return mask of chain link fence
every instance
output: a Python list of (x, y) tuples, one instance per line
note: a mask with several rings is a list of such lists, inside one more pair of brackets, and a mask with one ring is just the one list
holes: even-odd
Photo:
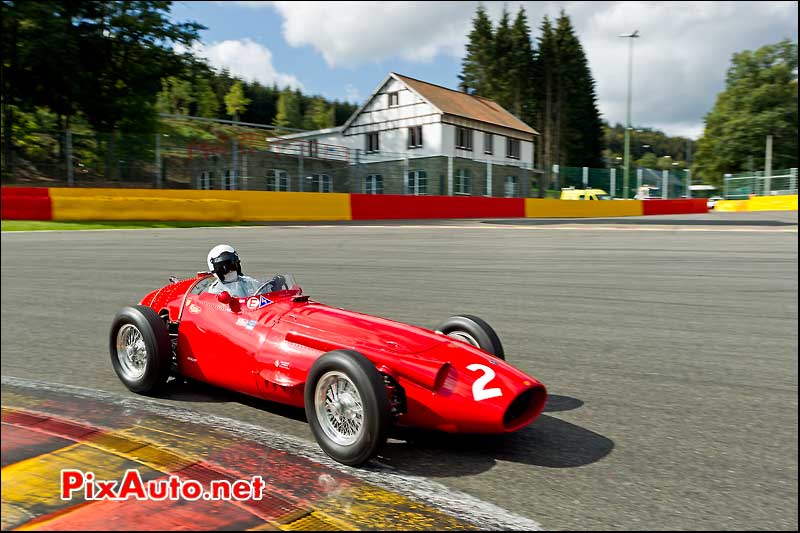
[(768, 177), (763, 171), (725, 175), (722, 196), (727, 199), (746, 199), (752, 196), (787, 195), (794, 195), (798, 194), (797, 168), (772, 171)]
[(29, 133), (22, 139), (16, 139), (13, 157), (4, 165), (3, 184), (34, 186), (106, 187), (247, 190), (434, 195), (462, 195), (508, 197), (538, 196), (542, 172), (531, 165), (518, 162), (439, 156), (416, 156), (409, 153), (367, 152), (309, 140), (289, 140), (281, 137), (282, 131), (227, 127), (223, 129), (200, 131), (195, 127), (190, 134), (177, 128), (164, 132), (145, 134), (122, 133), (98, 134), (76, 131), (45, 131)]
[[(688, 197), (692, 194), (688, 188), (691, 177), (688, 170), (663, 170), (644, 168), (637, 168), (629, 170), (627, 198), (646, 198), (670, 199)], [(624, 169), (609, 168), (570, 167), (554, 165), (552, 171), (554, 188), (548, 192), (551, 197), (560, 197), (560, 189), (571, 187), (577, 189), (591, 188), (600, 189), (606, 192), (613, 198), (625, 198)]]
[[(614, 198), (678, 198), (690, 196), (688, 170), (630, 169), (627, 195), (622, 169), (554, 166), (548, 176), (536, 166), (517, 162), (438, 156), (415, 156), (410, 153), (366, 153), (362, 150), (324, 144), (314, 140), (291, 140), (280, 138), (289, 131), (217, 125), (185, 128), (177, 122), (157, 133), (130, 133), (100, 134), (83, 131), (40, 131), (16, 139), (12, 161), (4, 161), (3, 184), (46, 186), (211, 189), (435, 195), (461, 195), (507, 197), (538, 197), (543, 189), (545, 197), (560, 197), (562, 188), (600, 188)], [(796, 187), (796, 171), (793, 180), (773, 175), (770, 188)], [(741, 178), (730, 190), (758, 190), (762, 185)]]

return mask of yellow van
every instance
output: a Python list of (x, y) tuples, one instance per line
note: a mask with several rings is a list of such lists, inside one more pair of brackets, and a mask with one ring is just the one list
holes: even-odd
[(560, 199), (565, 200), (611, 200), (611, 196), (605, 191), (601, 189), (576, 189), (573, 187), (568, 188), (562, 188)]

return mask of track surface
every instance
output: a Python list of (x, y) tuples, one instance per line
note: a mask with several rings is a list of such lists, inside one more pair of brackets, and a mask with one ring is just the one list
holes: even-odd
[[(523, 431), (506, 437), (474, 439), (431, 436), (415, 443), (391, 441), (378, 461), (400, 473), (423, 476), (535, 520), (547, 529), (797, 529), (797, 368), (797, 213), (740, 213), (693, 216), (650, 217), (646, 227), (613, 220), (527, 224), (468, 221), (409, 226), (395, 224), (269, 227), (2, 234), (2, 375), (78, 385), (131, 396), (113, 374), (107, 352), (107, 331), (114, 312), (166, 282), (169, 274), (188, 275), (203, 268), (207, 250), (225, 241), (238, 248), (248, 275), (295, 272), (309, 295), (325, 303), (429, 327), (451, 314), (470, 312), (484, 317), (500, 333), (509, 360), (547, 384), (551, 396), (545, 415)], [(301, 417), (272, 406), (211, 389), (178, 387), (160, 402), (255, 423), (311, 442), (310, 430)]]

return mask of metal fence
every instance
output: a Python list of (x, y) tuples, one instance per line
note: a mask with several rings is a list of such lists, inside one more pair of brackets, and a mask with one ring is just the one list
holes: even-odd
[(727, 199), (745, 199), (751, 196), (786, 195), (794, 195), (798, 194), (797, 168), (772, 171), (768, 176), (762, 170), (751, 173), (732, 174), (724, 176), (723, 197)]
[(75, 131), (44, 131), (26, 134), (23, 139), (15, 139), (14, 159), (4, 162), (3, 183), (33, 186), (164, 188), (334, 192), (433, 195), (463, 195), (505, 197), (539, 197), (560, 197), (561, 188), (599, 188), (616, 198), (633, 197), (678, 198), (688, 195), (689, 171), (631, 169), (627, 196), (621, 169), (554, 166), (548, 174), (532, 165), (504, 160), (473, 159), (445, 156), (417, 156), (412, 153), (366, 152), (309, 140), (290, 140), (279, 137), (287, 131), (218, 125), (184, 128), (172, 123), (157, 134), (119, 133), (114, 135)]
[[(689, 170), (663, 170), (644, 168), (630, 169), (628, 184), (627, 198), (656, 198), (671, 199), (691, 196), (691, 191), (688, 187), (691, 177)], [(553, 177), (554, 195), (558, 194), (560, 188), (573, 187), (577, 189), (584, 188), (593, 188), (605, 190), (612, 198), (626, 198), (626, 193), (624, 189), (625, 183), (622, 169), (612, 168), (566, 167), (554, 165), (552, 173)]]

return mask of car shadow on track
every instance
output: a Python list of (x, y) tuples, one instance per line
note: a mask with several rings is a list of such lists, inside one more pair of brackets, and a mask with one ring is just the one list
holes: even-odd
[[(514, 433), (497, 435), (450, 434), (441, 432), (403, 429), (392, 430), (389, 441), (380, 452), (377, 462), (399, 472), (430, 477), (455, 477), (474, 474), (490, 470), (498, 460), (552, 468), (567, 468), (584, 466), (600, 460), (611, 452), (615, 444), (610, 439), (589, 430), (543, 413), (530, 425)], [(168, 382), (161, 395), (165, 399), (192, 403), (227, 402), (236, 403), (302, 422), (307, 422), (304, 409), (258, 399), (194, 381), (178, 379)], [(564, 412), (582, 407), (583, 401), (576, 398), (550, 394), (544, 409), (544, 413)]]
[(304, 409), (260, 399), (192, 380), (183, 378), (169, 380), (160, 393), (160, 397), (167, 400), (194, 403), (236, 403), (289, 418), (298, 421), (307, 422)]
[[(614, 442), (610, 439), (587, 429), (543, 413), (533, 424), (514, 433), (502, 435), (449, 434), (438, 432), (409, 431), (397, 432), (381, 452), (378, 461), (401, 473), (431, 477), (455, 477), (480, 473), (491, 469), (497, 460), (553, 468), (568, 468), (584, 466), (599, 461), (610, 453), (614, 447)], [(544, 412), (561, 412), (575, 409), (583, 405), (583, 401), (567, 396), (549, 395)]]

